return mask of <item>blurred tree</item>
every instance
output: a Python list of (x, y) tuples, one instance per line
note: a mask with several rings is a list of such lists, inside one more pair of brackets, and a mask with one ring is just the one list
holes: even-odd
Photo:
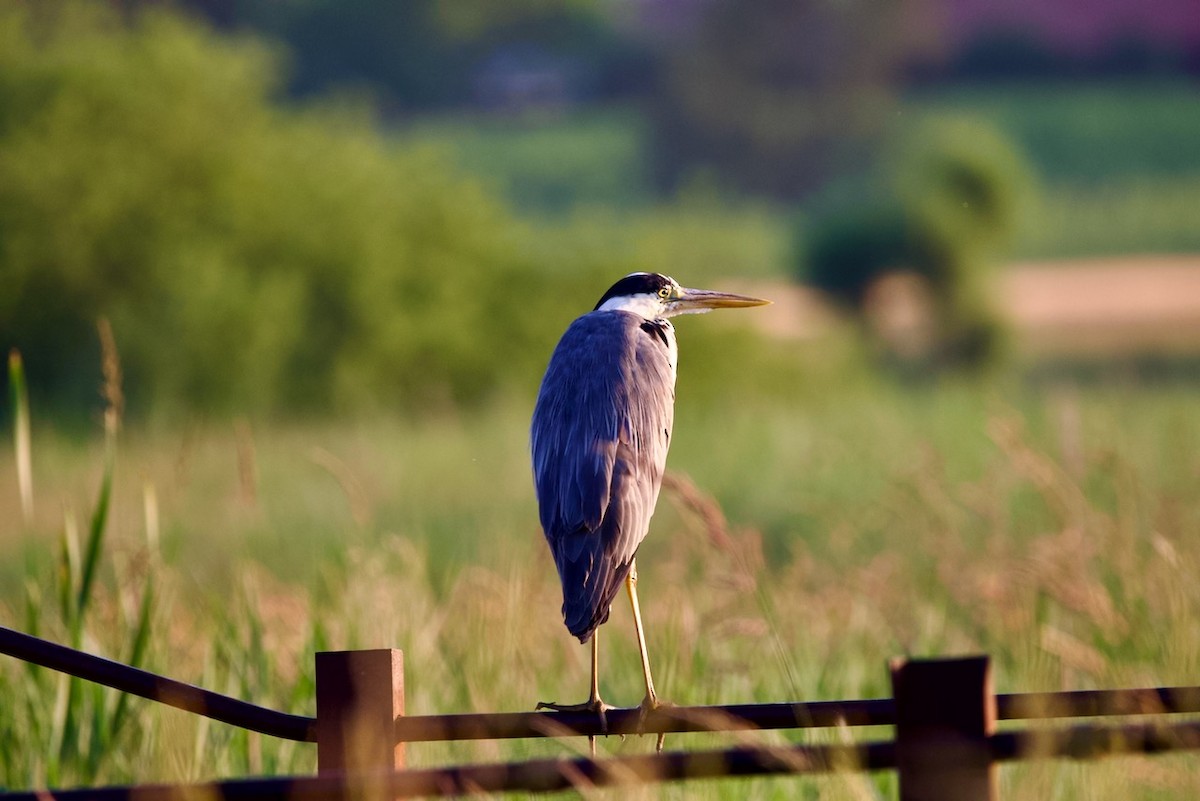
[[(998, 355), (1003, 332), (989, 295), (988, 269), (1015, 236), (1022, 204), (1032, 187), (1030, 168), (1013, 144), (991, 127), (965, 118), (935, 119), (907, 132), (868, 186), (831, 193), (802, 231), (800, 276), (869, 319), (881, 350), (913, 366), (982, 366)], [(900, 324), (885, 332), (897, 303), (906, 306)]]
[(950, 76), (970, 81), (1039, 79), (1070, 74), (1074, 66), (1065, 54), (1058, 52), (1035, 32), (1019, 29), (986, 29), (966, 43), (945, 70)]
[(392, 104), (411, 107), (425, 107), (459, 101), (468, 96), (468, 67), (462, 45), (447, 38), (439, 25), (436, 0), (405, 0), (401, 2), (379, 2), (375, 0), (316, 0), (300, 3), (248, 3), (238, 21), (266, 34), (284, 40), (293, 52), (293, 88), (303, 95), (338, 87), (365, 86)]
[[(477, 99), (479, 81), (493, 70), (498, 51), (509, 56), (531, 53), (543, 64), (549, 64), (570, 91), (591, 97), (629, 89), (631, 67), (644, 66), (647, 59), (639, 45), (615, 30), (613, 7), (599, 0), (515, 0), (511, 2), (407, 0), (175, 0), (220, 27), (254, 31), (286, 43), (294, 55), (291, 90), (303, 96), (349, 86), (366, 87), (389, 109), (425, 109), (467, 104)], [(121, 0), (127, 6), (160, 4), (165, 0)]]
[(608, 11), (599, 0), (509, 0), (503, 3), (497, 3), (492, 0), (456, 0), (456, 3), (438, 3), (434, 12), (443, 32), (459, 40), (474, 41), (485, 38), (497, 31), (527, 24), (532, 21), (565, 18), (591, 19), (596, 24), (607, 24)]
[(892, 102), (893, 86), (901, 66), (933, 41), (924, 0), (712, 0), (697, 28), (668, 51), (661, 82), (649, 110), (656, 124), (656, 164), (662, 182), (673, 187), (699, 166), (714, 171), (724, 183), (745, 190), (791, 198), (800, 197), (845, 168), (880, 131)]
[(506, 386), (533, 386), (560, 323), (556, 293), (540, 287), (545, 273), (521, 253), (520, 228), (502, 205), (431, 152), (402, 150), (381, 137), (366, 110), (336, 103), (297, 112), (271, 102), (279, 87), (279, 55), (252, 39), (223, 39), (159, 8), (125, 17), (103, 3), (58, 2), (33, 5), (0, 0), (0, 345), (22, 349), (34, 393), (78, 408), (94, 397), (98, 361), (94, 330), (97, 316), (109, 317), (122, 353), (133, 411), (288, 412), (371, 407), (424, 408), (445, 402), (473, 403)]

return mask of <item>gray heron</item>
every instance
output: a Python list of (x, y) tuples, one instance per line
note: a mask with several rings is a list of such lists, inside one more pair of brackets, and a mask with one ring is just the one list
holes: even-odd
[(539, 703), (537, 709), (596, 712), (605, 727), (605, 711), (612, 708), (600, 699), (597, 628), (609, 619), (611, 604), (623, 585), (631, 603), (646, 692), (641, 708), (644, 713), (660, 706), (653, 684), (636, 591), (636, 553), (646, 534), (660, 491), (672, 431), (678, 350), (670, 317), (722, 308), (762, 306), (770, 301), (741, 295), (681, 287), (672, 277), (654, 273), (633, 273), (616, 282), (600, 299), (593, 310), (577, 318), (565, 332), (554, 351), (542, 382), (531, 423), (531, 450), (540, 521), (560, 577), (563, 594), (562, 612), (567, 629), (584, 644), (591, 640), (591, 687), (588, 701), (580, 704)]

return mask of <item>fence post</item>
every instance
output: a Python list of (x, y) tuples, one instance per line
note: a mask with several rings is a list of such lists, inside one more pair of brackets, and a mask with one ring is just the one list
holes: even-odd
[(403, 652), (395, 649), (350, 651), (316, 653), (316, 684), (318, 773), (394, 770), (404, 768), (404, 744), (396, 742), (395, 719), (404, 713)]
[(988, 657), (979, 656), (953, 659), (923, 660), (893, 659), (890, 665), (896, 712), (896, 755), (901, 801), (957, 801), (964, 799), (995, 801), (998, 797), (995, 766), (991, 759), (987, 738), (995, 730), (996, 710)]

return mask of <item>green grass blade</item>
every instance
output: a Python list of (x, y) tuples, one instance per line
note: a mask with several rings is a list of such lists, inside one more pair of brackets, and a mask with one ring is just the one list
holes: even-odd
[(53, 786), (59, 783), (61, 775), (61, 767), (64, 761), (63, 756), (68, 749), (69, 731), (72, 726), (70, 719), (70, 712), (75, 679), (65, 674), (58, 674), (57, 678), (49, 745), (46, 755), (46, 773), (48, 786)]
[(76, 600), (76, 608), (79, 620), (83, 620), (93, 592), (93, 587), (99, 564), (111, 500), (115, 459), (115, 436), (110, 432), (106, 440), (106, 452), (105, 465), (99, 493), (90, 523), (85, 555), (83, 562)]
[(63, 622), (68, 629), (71, 646), (78, 648), (81, 642), (81, 632), (77, 607), (74, 595), (80, 580), (80, 560), (78, 540), (78, 528), (74, 513), (68, 509), (65, 514), (60, 546), (59, 567), (57, 582), (58, 599)]
[(80, 725), (81, 739), (79, 743), (79, 753), (82, 761), (83, 779), (91, 784), (98, 776), (100, 766), (108, 749), (110, 730), (108, 723), (109, 718), (104, 714), (106, 709), (106, 696), (117, 694), (124, 695), (98, 684), (90, 684), (90, 713), (87, 726)]
[(120, 427), (124, 404), (121, 382), (121, 367), (112, 329), (107, 319), (101, 317), (97, 326), (102, 349), (103, 395), (107, 404), (104, 415), (105, 441), (105, 465), (99, 495), (93, 512), (77, 598), (78, 617), (83, 620), (91, 598), (106, 529), (111, 499), (116, 457), (117, 433)]

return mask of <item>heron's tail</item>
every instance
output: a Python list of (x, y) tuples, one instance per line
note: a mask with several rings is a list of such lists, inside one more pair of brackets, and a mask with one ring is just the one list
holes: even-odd
[(631, 562), (613, 565), (601, 560), (588, 564), (589, 559), (559, 565), (564, 591), (562, 611), (565, 625), (573, 636), (586, 643), (597, 628), (608, 620), (612, 603), (629, 573)]

